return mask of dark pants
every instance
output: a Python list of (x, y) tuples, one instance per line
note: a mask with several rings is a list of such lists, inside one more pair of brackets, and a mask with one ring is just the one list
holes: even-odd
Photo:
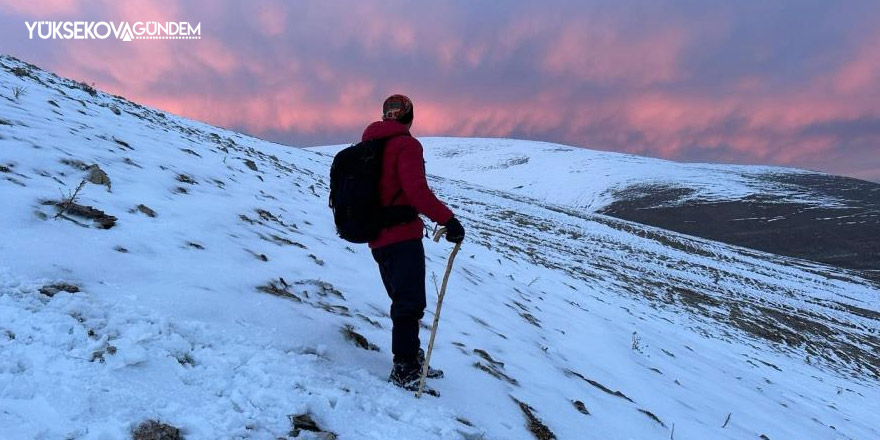
[(393, 324), (392, 335), (392, 350), (395, 362), (406, 362), (416, 358), (420, 347), (419, 334), (419, 320), (423, 317), (426, 304), (425, 279), (425, 257), (421, 238), (397, 243), (371, 250), (374, 258), (378, 264), (381, 277), (386, 290), (392, 301), (390, 313)]

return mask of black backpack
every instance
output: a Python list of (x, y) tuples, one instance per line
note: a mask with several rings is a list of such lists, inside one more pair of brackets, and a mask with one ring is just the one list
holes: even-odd
[[(408, 206), (382, 206), (380, 200), (379, 183), (382, 173), (383, 155), (387, 139), (375, 139), (358, 143), (344, 149), (335, 155), (330, 172), (330, 187), (329, 206), (332, 210), (338, 235), (349, 242), (358, 243), (365, 243), (375, 240), (383, 228), (412, 221), (419, 215), (416, 210)], [(393, 199), (391, 205), (399, 197), (400, 191)]]

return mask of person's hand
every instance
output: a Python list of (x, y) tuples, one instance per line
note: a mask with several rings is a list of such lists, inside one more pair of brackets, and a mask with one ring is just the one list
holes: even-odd
[(454, 243), (460, 243), (464, 240), (465, 233), (464, 229), (460, 222), (453, 216), (452, 218), (443, 225), (446, 229), (446, 237), (447, 241)]

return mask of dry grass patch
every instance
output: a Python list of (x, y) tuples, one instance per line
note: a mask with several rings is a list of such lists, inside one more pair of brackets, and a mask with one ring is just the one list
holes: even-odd
[(309, 413), (303, 413), (305, 414), (292, 415), (288, 415), (291, 424), (291, 428), (289, 435), (293, 437), (299, 437), (302, 431), (306, 431), (314, 433), (312, 438), (320, 440), (335, 440), (339, 437), (335, 433), (327, 431), (321, 428)]
[(147, 420), (138, 425), (135, 429), (132, 430), (132, 440), (183, 440), (184, 438), (180, 430), (180, 429), (158, 420)]
[(136, 210), (148, 216), (149, 217), (153, 218), (157, 217), (157, 216), (156, 212), (152, 209), (143, 204), (139, 204), (138, 206), (137, 204)]
[(511, 396), (511, 397), (519, 406), (526, 418), (528, 423), (527, 428), (538, 440), (554, 440), (557, 438), (553, 432), (539, 419), (538, 419), (534, 413), (534, 408), (523, 402)]
[(360, 334), (355, 331), (353, 326), (349, 325), (345, 325), (341, 331), (346, 340), (353, 343), (357, 347), (367, 350), (376, 351), (380, 351), (379, 347), (374, 344), (370, 343), (364, 336)]
[(58, 283), (54, 283), (43, 286), (39, 290), (40, 293), (49, 297), (53, 297), (57, 293), (62, 291), (70, 293), (76, 293), (80, 292), (80, 288), (78, 286), (64, 282), (60, 282)]

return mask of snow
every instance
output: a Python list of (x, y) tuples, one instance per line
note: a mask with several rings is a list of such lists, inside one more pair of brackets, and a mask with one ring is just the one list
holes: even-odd
[[(635, 180), (654, 172), (705, 184), (707, 194), (744, 194), (749, 183), (724, 167), (663, 165), (636, 157), (590, 152), (587, 158), (618, 170), (597, 186), (562, 192), (555, 179), (560, 158), (576, 155), (547, 144), (502, 140), (425, 139), (429, 168), (431, 185), (460, 217), (468, 233), (449, 282), (433, 358), (448, 377), (429, 382), (442, 396), (417, 399), (385, 382), (390, 368), (390, 306), (368, 249), (337, 239), (326, 204), (329, 155), (271, 143), (149, 109), (98, 92), (95, 97), (48, 73), (30, 69), (34, 78), (15, 76), (9, 69), (26, 65), (4, 56), (0, 63), (0, 161), (0, 231), (0, 439), (119, 439), (144, 419), (159, 419), (182, 429), (187, 438), (285, 438), (291, 429), (288, 415), (310, 412), (321, 427), (345, 439), (532, 439), (519, 399), (559, 438), (664, 439), (673, 438), (880, 439), (878, 378), (829, 352), (827, 358), (805, 350), (808, 344), (851, 344), (862, 355), (877, 320), (847, 311), (844, 306), (875, 310), (880, 294), (875, 285), (833, 268), (729, 246), (567, 209), (563, 205), (596, 208), (607, 201), (601, 192), (619, 185), (623, 169)], [(827, 340), (794, 346), (770, 341), (725, 323), (734, 301), (746, 316), (761, 307), (779, 311), (793, 310), (829, 328)], [(98, 164), (112, 180), (109, 187), (87, 183), (76, 200), (117, 217), (117, 224), (107, 231), (82, 218), (55, 219), (56, 208), (43, 203), (69, 194), (88, 173), (61, 160)], [(441, 277), (451, 245), (425, 242), (429, 272)], [(380, 349), (373, 352), (356, 347), (341, 332), (348, 325)], [(452, 144), (474, 169), (459, 170), (446, 163)], [(59, 283), (76, 284), (80, 292), (39, 293), (42, 287)], [(530, 193), (504, 188), (498, 182), (521, 181)], [(688, 290), (713, 298), (694, 305)], [(157, 212), (155, 219), (135, 209), (140, 203)], [(434, 295), (430, 293), (426, 325), (433, 319)], [(591, 415), (579, 413), (572, 401), (582, 401)], [(14, 100), (13, 87), (27, 87), (27, 93)], [(550, 203), (535, 201), (541, 190)]]
[[(775, 195), (785, 196), (787, 200), (815, 204), (834, 204), (835, 200), (818, 200), (779, 185), (770, 185), (765, 178), (770, 176), (812, 173), (808, 171), (782, 167), (680, 163), (619, 153), (598, 151), (550, 143), (509, 139), (461, 138), (420, 137), (430, 170), (437, 175), (487, 187), (593, 212), (599, 211), (619, 198), (618, 192), (628, 188), (653, 184), (693, 190), (687, 199), (718, 200), (741, 199), (748, 196), (766, 193), (769, 186)], [(331, 154), (347, 145), (336, 145), (325, 147), (314, 147), (310, 150)]]

